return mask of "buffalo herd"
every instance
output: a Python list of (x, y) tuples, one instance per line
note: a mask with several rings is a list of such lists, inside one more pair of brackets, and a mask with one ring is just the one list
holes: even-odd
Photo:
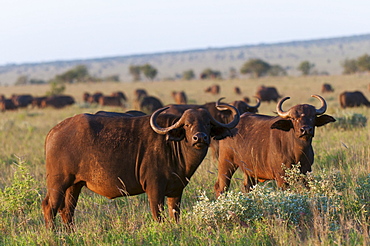
[[(79, 114), (64, 120), (52, 128), (47, 135), (44, 146), (46, 169), (46, 180), (47, 192), (42, 204), (46, 227), (55, 228), (55, 217), (59, 213), (65, 225), (69, 228), (73, 227), (73, 217), (81, 190), (84, 186), (96, 193), (111, 199), (124, 196), (131, 196), (146, 193), (153, 219), (163, 222), (163, 210), (166, 201), (169, 215), (177, 222), (180, 217), (181, 198), (185, 188), (210, 149), (212, 154), (218, 165), (214, 191), (216, 197), (228, 190), (234, 173), (239, 169), (244, 173), (243, 187), (245, 192), (249, 192), (257, 183), (269, 180), (275, 180), (278, 187), (285, 188), (289, 186), (285, 178), (285, 170), (299, 163), (300, 173), (305, 174), (311, 171), (314, 160), (314, 153), (312, 145), (316, 127), (321, 127), (336, 120), (327, 113), (327, 101), (321, 95), (311, 95), (322, 104), (317, 108), (310, 104), (297, 104), (284, 111), (283, 105), (290, 97), (281, 95), (275, 87), (259, 86), (255, 94), (256, 102), (252, 104), (248, 98), (224, 103), (222, 97), (216, 101), (203, 104), (188, 104), (188, 97), (184, 91), (172, 91), (171, 95), (175, 103), (164, 106), (160, 99), (150, 94), (144, 89), (136, 89), (133, 94), (132, 105), (135, 110), (120, 112), (99, 111), (93, 114)], [(13, 95), (9, 100), (0, 94), (0, 107), (2, 111), (31, 106), (42, 108), (48, 107), (61, 108), (75, 103), (75, 99), (69, 95), (46, 97), (33, 97), (29, 95)], [(82, 97), (83, 103), (124, 108), (129, 101), (123, 92), (117, 91), (108, 95), (98, 92), (92, 94), (85, 92)], [(370, 105), (363, 93), (358, 91), (340, 93), (339, 101), (342, 108)], [(263, 102), (274, 103), (277, 116), (259, 114), (258, 109)], [(216, 96), (220, 93), (220, 86), (215, 84), (204, 90)], [(321, 93), (331, 93), (335, 90), (328, 84), (323, 84)], [(239, 87), (234, 87), (234, 94), (242, 95)]]

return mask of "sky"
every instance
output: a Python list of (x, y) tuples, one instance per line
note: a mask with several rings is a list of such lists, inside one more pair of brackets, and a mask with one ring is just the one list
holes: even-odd
[(184, 1), (172, 0), (58, 0), (0, 0), (0, 65), (10, 64), (33, 63), (63, 60), (86, 59), (177, 51), (234, 46), (295, 41), (337, 37), (366, 34), (370, 34), (370, 0), (312, 0), (308, 1), (286, 0), (261, 0), (257, 1), (241, 0), (188, 0)]

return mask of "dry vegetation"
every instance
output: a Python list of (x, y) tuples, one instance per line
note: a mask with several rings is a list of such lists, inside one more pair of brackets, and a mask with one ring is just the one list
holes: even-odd
[[(290, 224), (288, 219), (279, 218), (279, 214), (271, 214), (255, 220), (245, 221), (232, 217), (225, 225), (215, 221), (209, 224), (205, 223), (207, 214), (193, 213), (199, 211), (200, 197), (208, 196), (210, 200), (203, 204), (210, 209), (214, 200), (213, 187), (216, 178), (217, 164), (211, 157), (206, 158), (184, 191), (182, 209), (182, 221), (177, 225), (170, 222), (159, 224), (152, 221), (145, 195), (112, 200), (93, 194), (86, 189), (82, 193), (76, 212), (76, 232), (67, 234), (60, 225), (55, 233), (45, 230), (40, 204), (45, 194), (45, 177), (43, 145), (46, 134), (55, 124), (68, 117), (84, 112), (93, 113), (102, 109), (96, 106), (88, 107), (82, 103), (82, 93), (100, 91), (106, 94), (119, 90), (124, 91), (130, 100), (126, 109), (116, 108), (103, 108), (107, 110), (123, 111), (130, 109), (134, 90), (138, 88), (145, 88), (150, 94), (158, 97), (166, 104), (172, 103), (171, 90), (183, 90), (188, 94), (189, 103), (203, 103), (216, 100), (220, 97), (226, 97), (225, 101), (237, 100), (244, 96), (252, 97), (259, 85), (276, 86), (280, 93), (292, 98), (283, 105), (287, 107), (300, 103), (311, 103), (318, 106), (317, 100), (310, 98), (310, 94), (320, 94), (321, 84), (330, 83), (336, 89), (334, 93), (322, 94), (328, 103), (327, 113), (336, 117), (356, 113), (370, 118), (370, 108), (340, 109), (338, 99), (339, 93), (345, 90), (360, 90), (370, 99), (370, 94), (367, 90), (370, 78), (367, 74), (355, 76), (333, 76), (268, 78), (241, 80), (120, 83), (74, 84), (67, 86), (66, 93), (75, 97), (78, 104), (61, 110), (49, 109), (25, 109), (12, 112), (1, 113), (0, 126), (0, 192), (0, 245), (141, 245), (145, 244), (168, 245), (288, 245), (369, 245), (369, 214), (370, 204), (361, 208), (357, 207), (361, 200), (356, 191), (361, 180), (370, 175), (370, 126), (343, 129), (328, 125), (317, 129), (313, 144), (316, 156), (312, 174), (318, 176), (317, 185), (324, 186), (332, 192), (329, 198), (338, 198), (340, 210), (327, 210), (324, 214), (315, 207), (306, 207), (312, 214), (308, 221), (302, 220), (297, 224)], [(1, 87), (0, 91), (7, 96), (24, 93), (40, 96), (50, 89), (47, 85), (37, 86)], [(266, 195), (263, 189), (259, 197), (261, 204), (275, 201), (276, 197), (284, 197), (284, 192), (274, 190), (275, 197)], [(221, 94), (217, 96), (203, 93), (205, 87), (216, 83), (221, 85)], [(275, 103), (262, 103), (260, 113), (273, 114)], [(240, 191), (240, 172), (232, 182), (231, 190), (236, 193)], [(239, 86), (242, 92), (241, 96), (233, 95), (234, 86)], [(273, 189), (272, 181), (264, 189)], [(339, 174), (338, 178), (334, 178), (333, 173)], [(336, 186), (343, 185), (342, 189)]]

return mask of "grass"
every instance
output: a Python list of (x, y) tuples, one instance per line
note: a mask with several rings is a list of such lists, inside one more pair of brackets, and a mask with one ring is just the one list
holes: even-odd
[[(0, 245), (204, 245), (369, 245), (370, 177), (370, 130), (368, 124), (358, 127), (338, 127), (328, 125), (317, 129), (313, 144), (315, 155), (315, 162), (313, 166), (313, 182), (315, 193), (306, 194), (299, 191), (277, 191), (273, 181), (258, 185), (256, 192), (247, 195), (241, 194), (242, 176), (239, 170), (234, 176), (230, 191), (224, 199), (214, 200), (213, 187), (217, 173), (217, 163), (208, 155), (192, 178), (183, 195), (181, 222), (176, 224), (169, 220), (162, 223), (152, 221), (146, 194), (111, 200), (95, 194), (84, 188), (80, 198), (75, 216), (76, 222), (76, 232), (69, 233), (60, 225), (54, 233), (45, 229), (40, 203), (46, 194), (43, 144), (46, 134), (56, 124), (66, 118), (84, 112), (93, 113), (103, 108), (95, 107), (87, 107), (81, 103), (82, 93), (100, 91), (107, 94), (117, 90), (123, 90), (130, 99), (126, 109), (130, 109), (134, 90), (138, 88), (146, 88), (151, 94), (160, 98), (164, 104), (173, 103), (170, 93), (174, 90), (185, 90), (191, 103), (203, 103), (215, 100), (224, 95), (228, 101), (239, 99), (233, 93), (234, 86), (238, 86), (242, 89), (243, 95), (251, 97), (259, 85), (275, 85), (283, 95), (292, 97), (284, 105), (284, 110), (297, 103), (310, 103), (319, 107), (317, 100), (309, 98), (311, 94), (320, 94), (320, 87), (323, 82), (330, 82), (335, 89), (335, 93), (324, 95), (328, 103), (327, 113), (337, 118), (349, 115), (361, 115), (360, 119), (370, 118), (370, 108), (357, 108), (343, 110), (339, 108), (338, 96), (341, 91), (359, 89), (369, 98), (370, 93), (366, 90), (369, 76), (356, 76), (308, 77), (293, 78), (291, 77), (220, 81), (194, 81), (138, 83), (109, 83), (85, 85), (79, 84), (67, 86), (67, 94), (73, 95), (79, 102), (75, 105), (61, 110), (47, 109), (24, 109), (13, 112), (2, 113), (0, 119), (0, 197)], [(1, 92), (7, 95), (14, 93), (30, 93), (34, 95), (41, 95), (50, 88), (43, 86), (25, 87), (2, 87)], [(221, 84), (221, 95), (216, 96), (204, 94), (203, 89), (214, 83)], [(271, 115), (275, 108), (275, 103), (262, 103), (260, 112)], [(318, 193), (322, 199), (320, 203), (313, 199)], [(119, 108), (104, 108), (104, 110), (123, 111)]]

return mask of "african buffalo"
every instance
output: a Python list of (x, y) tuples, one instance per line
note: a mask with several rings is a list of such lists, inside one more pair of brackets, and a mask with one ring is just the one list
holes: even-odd
[(215, 185), (215, 192), (217, 197), (229, 187), (231, 179), (235, 171), (239, 168), (244, 172), (244, 187), (246, 192), (250, 191), (251, 187), (259, 182), (263, 182), (267, 180), (276, 180), (279, 187), (285, 187), (283, 164), (289, 169), (294, 164), (301, 163), (300, 171), (304, 174), (310, 171), (314, 160), (314, 153), (312, 147), (312, 141), (315, 131), (315, 126), (319, 127), (336, 120), (331, 116), (323, 114), (328, 109), (325, 101), (321, 96), (315, 95), (311, 95), (321, 101), (322, 106), (318, 109), (311, 105), (307, 104), (301, 104), (293, 106), (286, 112), (282, 110), (282, 104), (290, 97), (285, 97), (278, 102), (276, 108), (278, 116), (271, 116), (255, 114), (243, 114), (237, 127), (232, 130), (233, 136), (229, 138), (219, 141), (218, 179)]
[(58, 109), (66, 106), (74, 104), (75, 102), (74, 98), (72, 96), (64, 95), (56, 95), (58, 96), (54, 96), (48, 97), (41, 102), (41, 108), (50, 107), (48, 106), (53, 107)]
[(98, 102), (100, 106), (115, 106), (119, 107), (123, 106), (122, 102), (122, 98), (118, 96), (100, 96)]
[(166, 108), (159, 109), (151, 115), (136, 117), (115, 117), (87, 114), (80, 114), (63, 121), (50, 130), (46, 137), (45, 148), (47, 193), (42, 205), (45, 221), (47, 227), (54, 227), (55, 216), (59, 212), (64, 223), (68, 226), (73, 225), (73, 216), (81, 189), (85, 186), (94, 192), (111, 199), (118, 197), (135, 195), (143, 193), (147, 194), (153, 218), (158, 221), (162, 220), (160, 213), (163, 209), (166, 195), (170, 217), (179, 220), (181, 196), (186, 185), (206, 155), (211, 138), (221, 139), (229, 136), (230, 132), (239, 122), (239, 113), (235, 108), (229, 105), (221, 105), (233, 111), (234, 119), (231, 123), (225, 124), (218, 122), (204, 109), (189, 109), (180, 116), (161, 114)]
[(95, 93), (89, 96), (88, 101), (90, 103), (97, 103), (99, 102), (99, 98), (103, 96), (103, 93), (101, 92), (95, 92)]
[(15, 106), (19, 108), (24, 108), (31, 104), (33, 99), (33, 96), (28, 94), (23, 94), (25, 95), (12, 95), (12, 97), (11, 98)]
[(41, 96), (43, 97), (33, 97), (32, 103), (31, 101), (32, 108), (36, 107), (40, 108), (42, 107), (42, 103), (47, 97), (45, 96)]
[(185, 92), (183, 91), (172, 91), (171, 96), (172, 94), (173, 99), (174, 99), (176, 104), (187, 104), (187, 97)]
[(237, 87), (234, 87), (234, 93), (238, 95), (241, 95), (241, 91), (239, 87), (235, 86)]
[(216, 95), (220, 93), (220, 86), (216, 84), (211, 86), (210, 86), (205, 89), (206, 94), (207, 93), (210, 93), (214, 95)]
[(139, 105), (140, 111), (144, 112), (145, 113), (150, 114), (157, 110), (158, 109), (163, 107), (163, 105), (161, 101), (157, 98), (153, 96), (144, 96), (140, 101)]
[(269, 87), (261, 86), (257, 89), (256, 96), (257, 97), (261, 99), (261, 101), (265, 101), (268, 102), (273, 101), (277, 102), (280, 97), (281, 99), (281, 97), (278, 92), (276, 88), (274, 87)]
[(131, 110), (123, 113), (118, 112), (100, 111), (96, 112), (95, 115), (111, 116), (122, 117), (129, 117), (138, 116), (142, 116), (147, 115), (141, 111)]
[(346, 92), (346, 91), (342, 93), (341, 93), (339, 97), (340, 105), (342, 108), (351, 107), (357, 107), (363, 105), (368, 107), (370, 106), (370, 102), (368, 100), (363, 94), (362, 92), (358, 91), (350, 92)]
[(4, 95), (0, 95), (0, 111), (5, 112), (3, 111), (10, 110), (16, 110), (17, 108), (17, 107), (12, 100), (13, 99), (6, 99)]
[(329, 84), (327, 83), (325, 83), (322, 85), (321, 92), (324, 93), (334, 92), (334, 91), (333, 87)]

